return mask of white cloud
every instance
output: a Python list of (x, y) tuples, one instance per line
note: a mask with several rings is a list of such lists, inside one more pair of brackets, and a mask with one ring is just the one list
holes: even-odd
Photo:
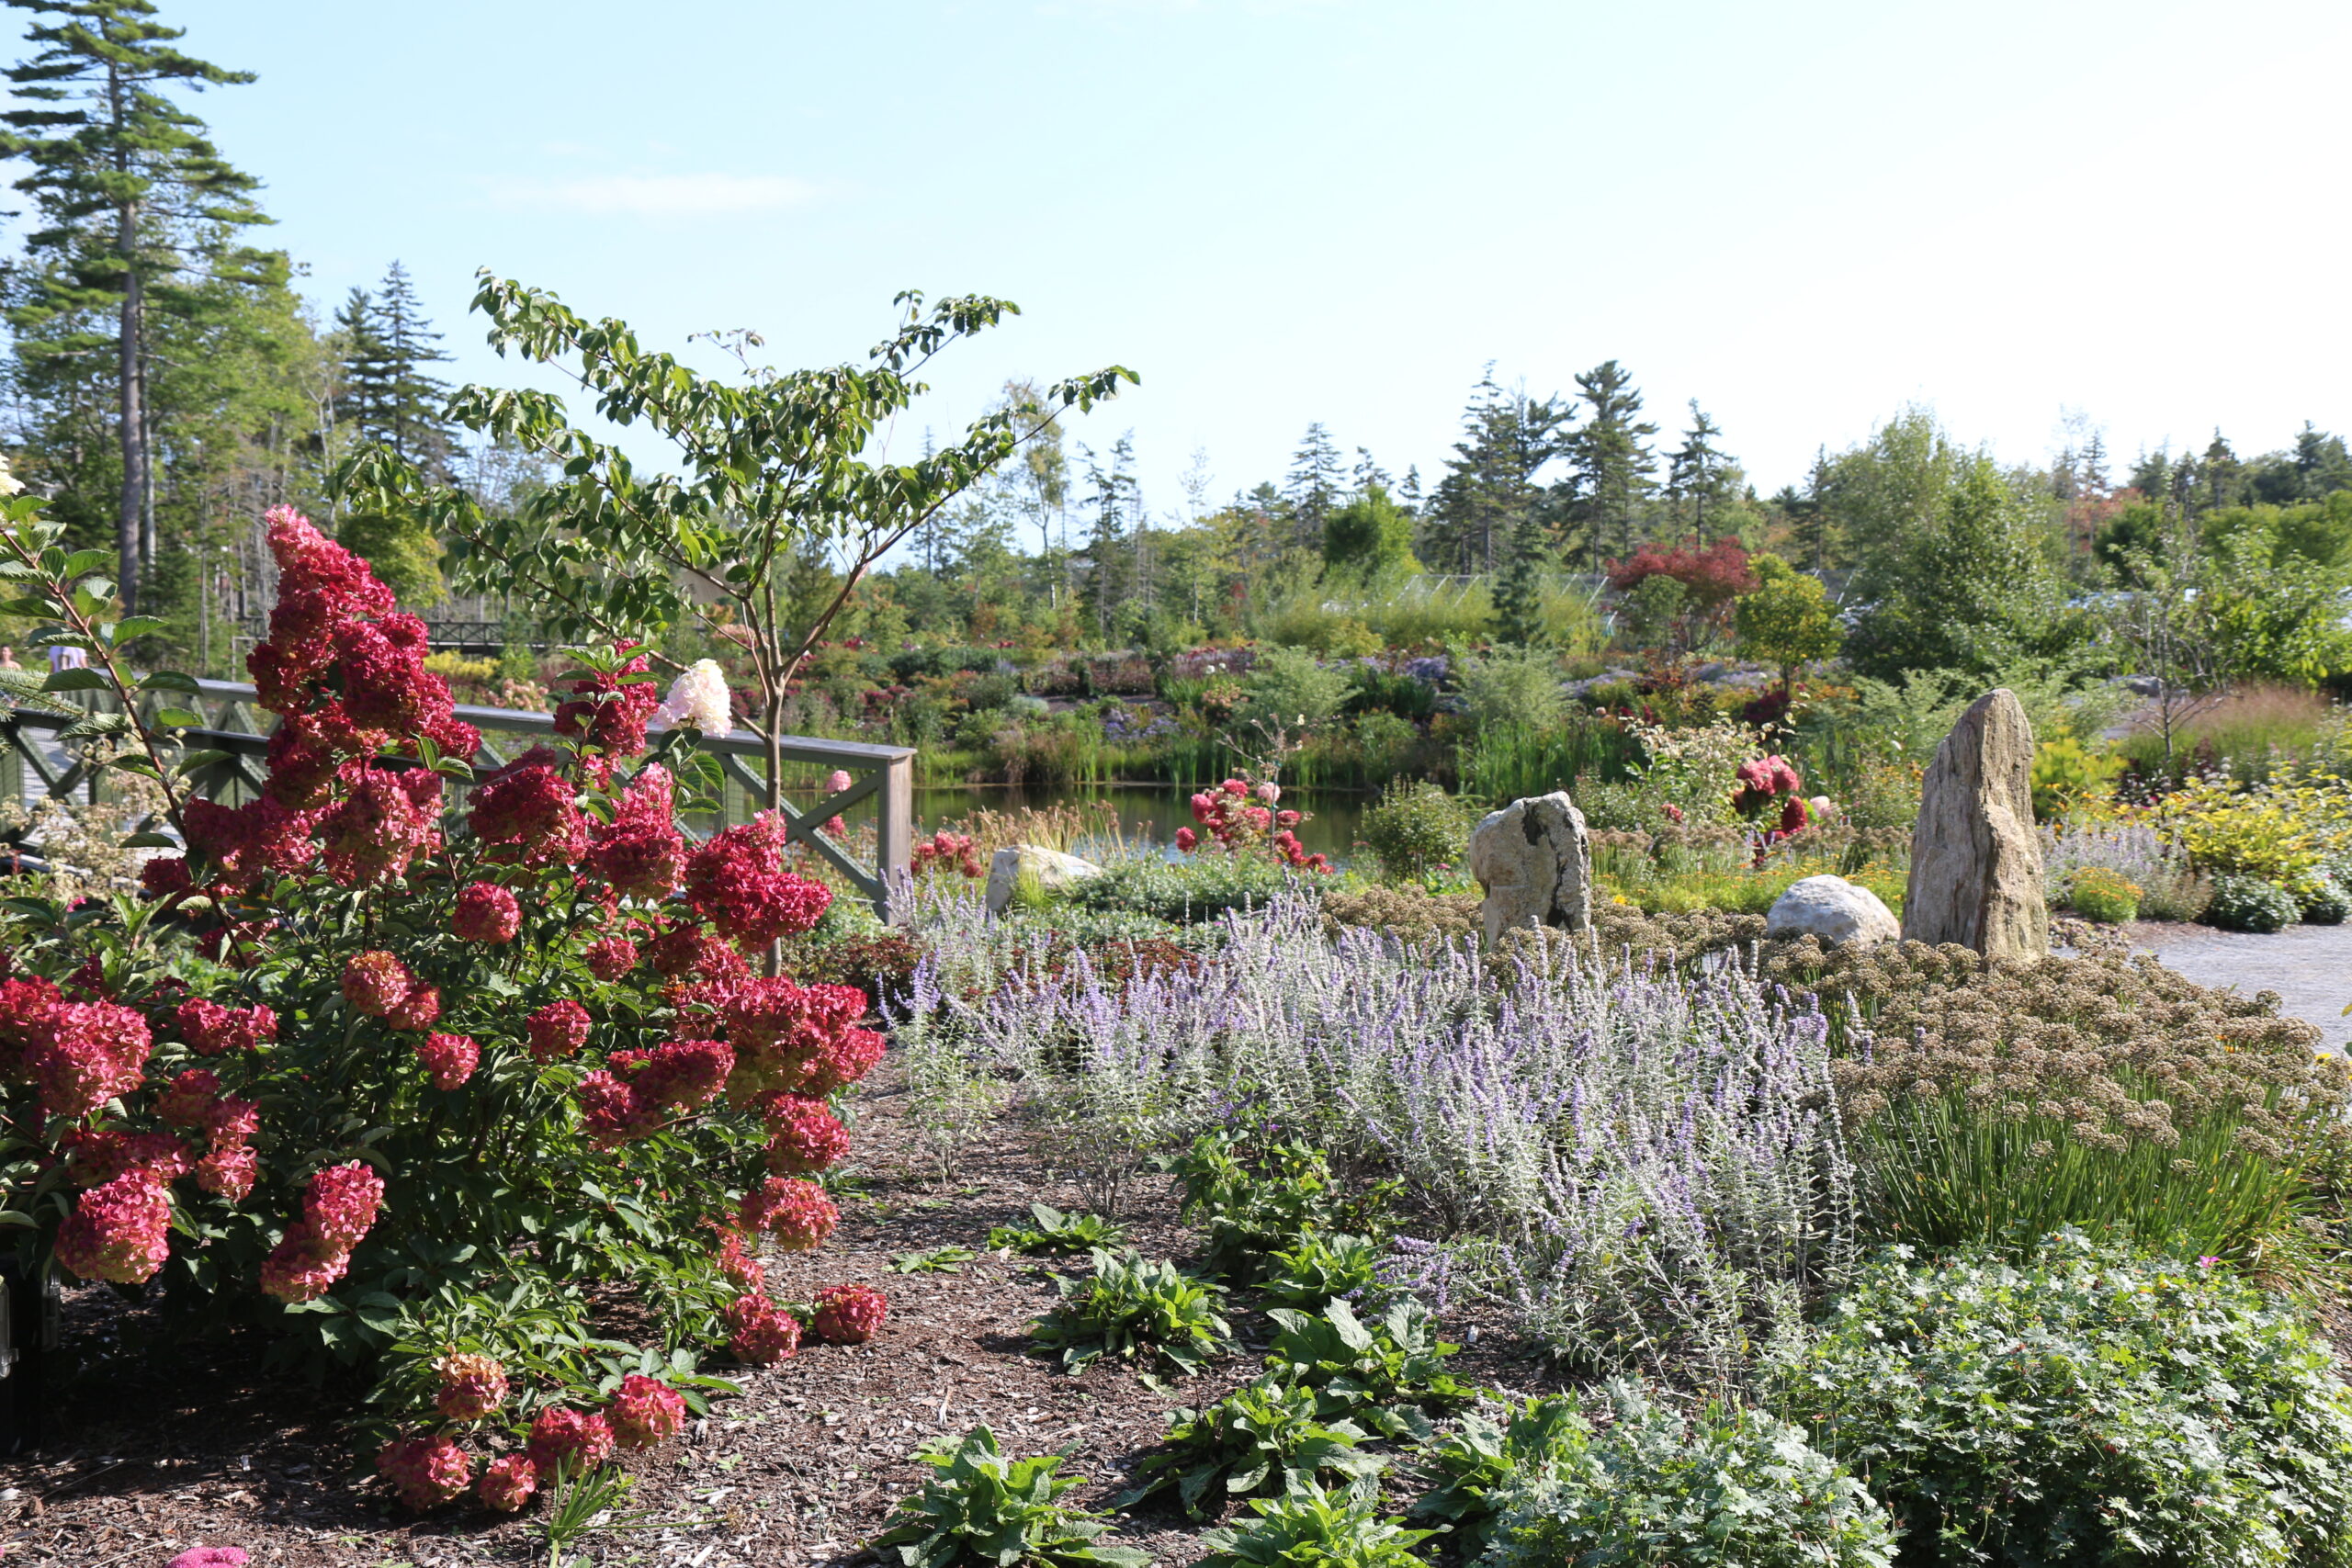
[(537, 181), (501, 180), (491, 183), (490, 193), (503, 206), (565, 211), (593, 216), (700, 217), (763, 212), (802, 204), (817, 193), (809, 182), (781, 175), (699, 173), (660, 175), (614, 175)]

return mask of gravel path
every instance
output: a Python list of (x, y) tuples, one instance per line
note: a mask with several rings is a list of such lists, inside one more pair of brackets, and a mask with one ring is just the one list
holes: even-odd
[(2341, 1050), (2352, 1043), (2352, 1020), (2342, 1011), (2352, 999), (2352, 924), (2331, 926), (2297, 925), (2273, 935), (2226, 932), (2195, 925), (2142, 922), (2129, 931), (2134, 946), (2155, 952), (2165, 965), (2204, 985), (2234, 987), (2248, 996), (2268, 988), (2282, 997), (2282, 1012), (2317, 1024), (2329, 1046)]

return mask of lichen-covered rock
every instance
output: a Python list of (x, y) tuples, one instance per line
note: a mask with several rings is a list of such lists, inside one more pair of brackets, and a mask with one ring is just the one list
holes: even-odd
[(992, 914), (1001, 912), (1012, 902), (1016, 889), (1026, 877), (1045, 891), (1055, 892), (1104, 874), (1104, 868), (1082, 858), (1039, 845), (1019, 844), (998, 849), (991, 858), (986, 889), (986, 908)]
[(2041, 849), (2031, 807), (2030, 771), (2034, 744), (2030, 725), (2014, 694), (1998, 688), (1972, 705), (1939, 747), (1924, 780), (1921, 810), (1914, 834), (1902, 934), (1908, 941), (1957, 943), (1989, 957), (2041, 958), (2050, 951)]
[(1481, 907), (1486, 939), (1491, 945), (1512, 929), (1541, 926), (1581, 932), (1591, 924), (1591, 879), (1589, 840), (1584, 818), (1564, 790), (1522, 799), (1487, 816), (1473, 831), (1470, 843), (1470, 870), (1487, 895)]
[(1767, 940), (1784, 940), (1814, 935), (1826, 944), (1868, 946), (1901, 939), (1901, 923), (1873, 892), (1837, 875), (1810, 876), (1793, 884), (1776, 900), (1768, 914), (1765, 933)]

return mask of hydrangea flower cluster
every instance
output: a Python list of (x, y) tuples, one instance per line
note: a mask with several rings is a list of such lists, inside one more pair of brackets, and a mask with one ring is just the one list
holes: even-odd
[(1216, 789), (1193, 794), (1189, 807), (1197, 828), (1180, 828), (1174, 840), (1179, 850), (1189, 854), (1209, 842), (1224, 852), (1238, 853), (1262, 840), (1277, 861), (1295, 869), (1320, 874), (1332, 869), (1327, 854), (1306, 852), (1294, 829), (1308, 818), (1295, 809), (1275, 809), (1282, 795), (1278, 784), (1270, 780), (1252, 786), (1243, 778), (1227, 778)]
[(435, 1031), (416, 1044), (413, 1051), (436, 1089), (453, 1090), (463, 1086), (472, 1077), (480, 1060), (479, 1045), (469, 1035)]
[(145, 1018), (134, 1010), (107, 1001), (71, 1002), (52, 982), (35, 978), (0, 986), (0, 1077), (35, 1086), (42, 1113), (76, 1122), (139, 1087), (154, 1042)]
[(745, 1231), (767, 1231), (781, 1249), (789, 1252), (810, 1251), (822, 1245), (839, 1224), (839, 1210), (819, 1184), (802, 1179), (771, 1176), (742, 1200), (739, 1218)]
[(802, 987), (784, 976), (748, 979), (717, 987), (714, 999), (724, 1021), (726, 1038), (735, 1052), (735, 1067), (728, 1086), (730, 1099), (741, 1105), (775, 1092), (826, 1096), (858, 1080), (879, 1060), (886, 1043), (877, 1032), (859, 1026), (869, 1004), (865, 993), (854, 987), (825, 985)]
[(526, 1022), (530, 1052), (535, 1061), (544, 1064), (573, 1056), (586, 1042), (591, 1031), (591, 1017), (579, 1002), (567, 998), (546, 1005), (531, 1013)]
[(731, 1332), (729, 1349), (738, 1359), (751, 1365), (767, 1365), (795, 1355), (799, 1346), (802, 1332), (797, 1318), (779, 1307), (766, 1296), (754, 1291), (739, 1298), (726, 1311)]
[(178, 1003), (173, 1018), (181, 1039), (198, 1055), (212, 1057), (254, 1049), (277, 1038), (278, 1020), (269, 1007), (232, 1008), (206, 998), (190, 998)]
[(827, 1287), (817, 1293), (809, 1329), (823, 1342), (839, 1345), (861, 1344), (871, 1340), (881, 1329), (887, 1314), (887, 1300), (883, 1292), (869, 1286), (853, 1283)]
[(577, 791), (560, 772), (560, 759), (545, 748), (535, 748), (507, 766), (481, 778), (472, 795), (468, 824), (475, 839), (489, 848), (490, 858), (526, 868), (539, 868), (577, 862), (585, 845), (586, 823), (576, 804)]
[(823, 1098), (808, 1095), (780, 1093), (763, 1097), (759, 1103), (772, 1137), (764, 1153), (768, 1170), (780, 1175), (808, 1175), (831, 1168), (848, 1153), (850, 1134)]
[(618, 981), (637, 966), (639, 955), (637, 944), (625, 937), (607, 937), (592, 943), (585, 951), (584, 961), (591, 973), (599, 980), (609, 984)]
[(657, 705), (647, 656), (633, 652), (639, 645), (631, 642), (617, 645), (616, 652), (629, 655), (614, 672), (594, 672), (571, 683), (570, 698), (557, 706), (554, 733), (595, 747), (601, 754), (591, 760), (601, 782), (614, 759), (637, 757), (645, 751), (647, 727)]
[(127, 1284), (140, 1283), (153, 1277), (166, 1261), (170, 1205), (164, 1180), (153, 1171), (142, 1167), (129, 1170), (86, 1191), (56, 1234), (55, 1254), (60, 1263), (81, 1279)]
[(261, 1267), (262, 1290), (274, 1297), (290, 1303), (316, 1299), (346, 1272), (352, 1252), (376, 1222), (383, 1192), (383, 1179), (364, 1163), (355, 1161), (322, 1168), (311, 1176), (304, 1200), (305, 1217), (288, 1225), (282, 1240)]
[(1743, 762), (1735, 770), (1737, 785), (1731, 797), (1732, 807), (1749, 819), (1775, 817), (1774, 825), (1766, 830), (1764, 843), (1769, 845), (1806, 829), (1812, 820), (1808, 805), (1802, 794), (1803, 782), (1797, 768), (1783, 756), (1774, 754)]
[(330, 540), (290, 507), (266, 513), (268, 541), (280, 575), (269, 636), (247, 660), (262, 704), (282, 718), (269, 747), (270, 773), (261, 797), (235, 809), (200, 799), (187, 803), (182, 818), (191, 855), (203, 871), (164, 863), (143, 878), (162, 887), (252, 887), (322, 859), (326, 874), (348, 885), (364, 886), (400, 877), (417, 855), (437, 850), (441, 782), (430, 770), (395, 765), (399, 759), (419, 760), (425, 741), (447, 755), (470, 756), (479, 746), (479, 732), (457, 719), (446, 683), (424, 669), (425, 626), (415, 615), (397, 610), (393, 596), (361, 559)]
[(451, 930), (461, 940), (492, 945), (510, 943), (519, 932), (521, 919), (520, 904), (513, 891), (497, 884), (471, 883), (458, 893), (452, 916)]
[(657, 901), (673, 893), (685, 866), (685, 841), (675, 822), (673, 781), (668, 772), (658, 764), (649, 764), (632, 780), (616, 803), (612, 822), (594, 830), (586, 858), (587, 867), (622, 895)]
[(731, 698), (723, 668), (713, 659), (697, 660), (674, 680), (653, 717), (668, 728), (692, 727), (707, 736), (725, 736), (731, 731)]
[(508, 1397), (508, 1382), (503, 1365), (494, 1358), (478, 1353), (455, 1353), (442, 1359), (437, 1367), (440, 1382), (435, 1399), (436, 1408), (451, 1421), (469, 1422), (481, 1419), (495, 1412)]
[(779, 818), (763, 812), (750, 822), (715, 833), (686, 858), (684, 887), (689, 906), (724, 938), (745, 947), (757, 947), (813, 928), (830, 907), (832, 893), (823, 884), (800, 877), (782, 868), (786, 829)]
[(390, 1018), (409, 999), (417, 979), (397, 955), (384, 950), (368, 950), (353, 954), (345, 963), (340, 987), (344, 998), (356, 1010), (367, 1017)]
[(464, 1493), (472, 1479), (472, 1459), (457, 1442), (445, 1435), (395, 1438), (385, 1444), (378, 1454), (378, 1468), (390, 1482), (397, 1498), (407, 1507), (423, 1513)]
[(683, 1427), (685, 1409), (684, 1400), (676, 1392), (660, 1381), (639, 1374), (627, 1375), (605, 1413), (617, 1448), (627, 1451), (644, 1450), (676, 1434)]
[(562, 1406), (552, 1406), (542, 1411), (532, 1424), (524, 1453), (540, 1472), (585, 1470), (604, 1463), (610, 1457), (614, 1444), (614, 1433), (605, 1416)]
[(499, 1512), (516, 1512), (526, 1505), (538, 1487), (538, 1468), (523, 1453), (507, 1453), (492, 1459), (483, 1469), (475, 1492), (481, 1504)]

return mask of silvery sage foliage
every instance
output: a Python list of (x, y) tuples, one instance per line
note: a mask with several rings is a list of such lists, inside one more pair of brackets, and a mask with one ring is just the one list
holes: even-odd
[[(1136, 1157), (1208, 1127), (1240, 1122), (1316, 1141), (1343, 1170), (1398, 1176), (1429, 1234), (1401, 1238), (1392, 1275), (1441, 1299), (1458, 1287), (1504, 1293), (1560, 1352), (1600, 1366), (1697, 1367), (1713, 1381), (1736, 1380), (1761, 1325), (1790, 1312), (1799, 1291), (1848, 1269), (1855, 1250), (1854, 1177), (1830, 1095), (1827, 1019), (1733, 964), (1691, 973), (1562, 941), (1489, 959), (1470, 944), (1405, 947), (1363, 928), (1325, 934), (1314, 898), (1293, 894), (1224, 920), (1223, 942), (1195, 965), (1109, 982), (1080, 954), (1057, 966), (1018, 959), (1005, 969), (979, 957), (986, 931), (934, 904), (930, 932), (940, 951), (917, 977), (913, 1014), (900, 1032), (913, 1049), (967, 1050), (1023, 1077), (1033, 1102)], [(952, 976), (989, 971), (986, 989)]]

